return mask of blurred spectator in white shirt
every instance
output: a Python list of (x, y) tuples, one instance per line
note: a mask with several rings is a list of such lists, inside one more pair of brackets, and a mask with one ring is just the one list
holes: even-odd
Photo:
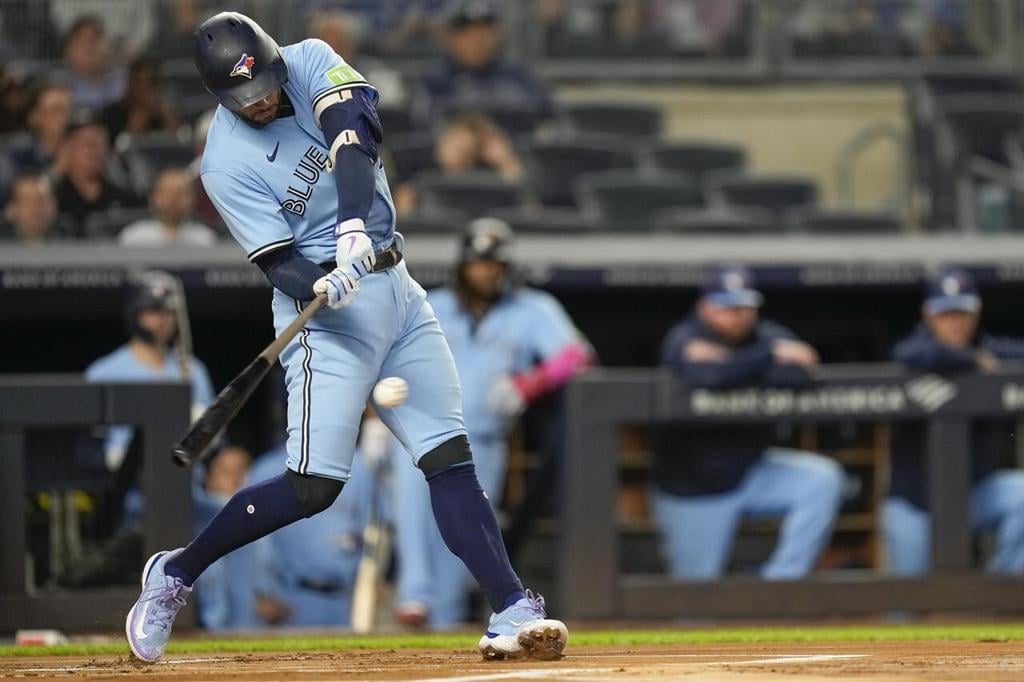
[(126, 80), (124, 69), (114, 63), (103, 22), (95, 16), (86, 15), (79, 18), (72, 24), (65, 36), (63, 56), (69, 83), (71, 87), (76, 107), (99, 109), (120, 99), (125, 94)]
[(186, 169), (167, 169), (160, 173), (150, 194), (151, 218), (140, 220), (126, 226), (119, 235), (120, 245), (135, 247), (153, 247), (176, 246), (205, 247), (214, 245), (217, 241), (217, 236), (211, 228), (192, 219), (195, 203), (194, 178)]

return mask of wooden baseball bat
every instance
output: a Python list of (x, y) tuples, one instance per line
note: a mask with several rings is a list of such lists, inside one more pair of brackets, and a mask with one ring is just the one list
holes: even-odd
[(226, 386), (185, 435), (172, 449), (172, 461), (182, 467), (189, 467), (207, 456), (210, 445), (236, 415), (286, 347), (326, 302), (326, 296), (319, 296), (311, 302), (287, 328), (272, 342), (239, 374)]

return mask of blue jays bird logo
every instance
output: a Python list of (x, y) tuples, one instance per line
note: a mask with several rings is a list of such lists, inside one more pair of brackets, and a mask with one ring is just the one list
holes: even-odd
[(233, 68), (230, 77), (243, 76), (249, 79), (252, 79), (252, 68), (255, 64), (255, 58), (244, 53)]

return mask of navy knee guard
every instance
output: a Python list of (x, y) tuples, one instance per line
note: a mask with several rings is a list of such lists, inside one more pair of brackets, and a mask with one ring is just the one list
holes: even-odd
[(421, 457), (417, 465), (424, 473), (428, 477), (432, 474), (452, 466), (472, 462), (472, 455), (468, 438), (464, 435), (459, 435), (441, 444)]
[(344, 485), (344, 481), (318, 476), (300, 474), (289, 469), (285, 472), (287, 479), (307, 518), (324, 511), (331, 506), (340, 493)]

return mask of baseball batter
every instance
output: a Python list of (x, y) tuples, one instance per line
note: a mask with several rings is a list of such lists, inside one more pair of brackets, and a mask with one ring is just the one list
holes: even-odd
[(185, 603), (194, 580), (217, 558), (284, 526), (329, 508), (349, 477), (360, 417), (374, 384), (382, 377), (399, 376), (409, 382), (409, 400), (379, 414), (427, 478), (434, 517), (447, 546), (464, 562), (483, 589), (494, 612), (478, 647), (485, 658), (559, 658), (568, 636), (564, 623), (546, 618), (543, 599), (524, 590), (507, 557), (496, 520), (477, 479), (461, 411), (461, 390), (450, 350), (422, 288), (410, 277), (402, 260), (401, 237), (394, 232), (394, 208), (376, 146), (384, 139), (375, 108), (378, 92), (321, 40), (307, 40), (282, 48), (250, 18), (231, 12), (218, 14), (201, 24), (195, 34), (195, 63), (205, 85), (219, 100), (201, 166), (202, 183), (238, 242), (274, 285), (273, 312), (278, 333), (301, 311), (304, 302), (324, 294), (329, 304), (282, 354), (288, 391), (288, 459), (285, 473), (239, 492), (187, 547), (156, 553), (144, 567), (142, 594), (127, 616), (126, 631), (133, 653), (143, 661), (156, 662), (164, 652), (176, 614)]

